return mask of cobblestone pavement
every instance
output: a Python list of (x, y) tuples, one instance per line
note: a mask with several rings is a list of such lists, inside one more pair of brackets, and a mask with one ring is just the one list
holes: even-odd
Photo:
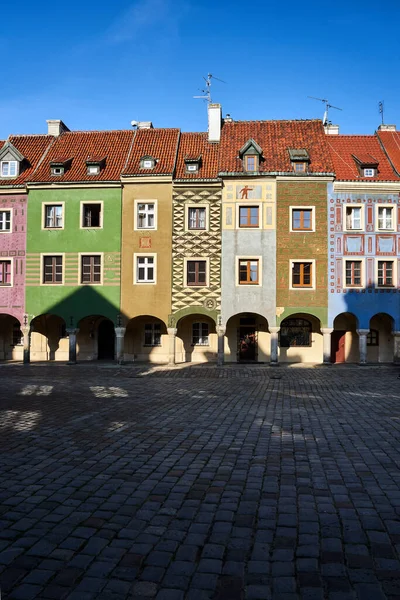
[(137, 600), (256, 600), (267, 599), (292, 600), (400, 599), (400, 381), (394, 367), (271, 368), (266, 366), (159, 368), (76, 365), (28, 366), (0, 365), (1, 384), (0, 399), (0, 580), (2, 599), (105, 600), (133, 598)]

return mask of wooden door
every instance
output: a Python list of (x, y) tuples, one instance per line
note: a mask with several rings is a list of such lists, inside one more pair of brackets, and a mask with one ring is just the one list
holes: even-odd
[(331, 363), (345, 363), (345, 343), (346, 331), (338, 330), (334, 330), (331, 335)]
[(256, 332), (255, 328), (247, 327), (240, 327), (239, 332), (239, 361), (256, 361), (256, 351), (257, 339)]

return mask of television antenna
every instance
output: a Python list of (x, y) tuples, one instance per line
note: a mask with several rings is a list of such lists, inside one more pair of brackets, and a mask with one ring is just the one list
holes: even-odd
[(382, 126), (384, 123), (384, 101), (380, 101), (378, 104), (379, 110), (380, 115), (381, 113)]
[(227, 83), (221, 79), (218, 78), (210, 73), (207, 73), (207, 78), (203, 76), (203, 78), (205, 82), (205, 89), (200, 89), (200, 92), (204, 95), (198, 96), (193, 96), (193, 98), (206, 100), (209, 104), (212, 103), (211, 92), (211, 79), (214, 79), (223, 83)]
[(329, 108), (337, 109), (338, 110), (342, 111), (342, 109), (338, 107), (334, 106), (329, 103), (328, 99), (323, 99), (311, 96), (308, 96), (308, 98), (318, 100), (324, 103), (325, 105), (325, 110), (323, 118), (323, 125), (325, 126), (332, 123), (328, 120), (328, 114)]

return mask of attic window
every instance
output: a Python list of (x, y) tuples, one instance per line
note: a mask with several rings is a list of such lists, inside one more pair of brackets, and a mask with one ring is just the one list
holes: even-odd
[(262, 158), (262, 150), (255, 140), (251, 138), (244, 145), (239, 151), (239, 156), (243, 162), (243, 167), (244, 171), (252, 173), (253, 172), (257, 172), (259, 169), (259, 165)]
[(375, 169), (373, 168), (364, 168), (364, 177), (374, 177), (375, 175)]
[(89, 157), (86, 161), (87, 171), (87, 175), (98, 175), (103, 167), (104, 167), (105, 162), (105, 158), (98, 158), (91, 156), (93, 157)]
[(192, 157), (188, 156), (187, 155), (184, 159), (186, 169), (186, 173), (195, 173), (199, 171), (201, 162), (201, 156)]
[(2, 161), (1, 164), (1, 177), (16, 177), (18, 174), (18, 162), (16, 161)]
[(376, 177), (378, 173), (378, 167), (379, 163), (377, 159), (368, 153), (359, 153), (356, 155), (352, 155), (357, 167), (360, 177), (371, 178)]
[(255, 155), (247, 155), (244, 157), (245, 161), (245, 170), (249, 172), (253, 172), (257, 171), (258, 165), (258, 157)]
[(50, 162), (51, 174), (53, 176), (62, 176), (69, 167), (72, 161), (72, 159), (67, 159), (62, 158), (58, 159), (55, 159)]
[(20, 172), (21, 166), (24, 160), (24, 156), (15, 148), (11, 142), (7, 141), (0, 149), (0, 177), (5, 178), (14, 178), (18, 176)]
[(149, 156), (144, 156), (140, 161), (140, 168), (147, 169), (153, 169), (155, 166), (156, 162), (154, 158)]
[(100, 173), (100, 166), (98, 165), (88, 165), (87, 168), (87, 174), (90, 175), (96, 175)]
[(301, 148), (299, 149), (288, 149), (291, 163), (293, 169), (295, 173), (306, 173), (310, 159), (307, 149)]
[(62, 166), (52, 166), (51, 169), (51, 174), (55, 176), (59, 176), (64, 174), (64, 167)]

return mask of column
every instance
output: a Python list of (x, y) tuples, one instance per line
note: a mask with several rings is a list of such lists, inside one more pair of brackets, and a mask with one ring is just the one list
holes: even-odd
[(278, 361), (278, 334), (280, 330), (280, 327), (275, 327), (269, 326), (270, 336), (270, 364), (273, 365), (277, 366), (279, 364)]
[(358, 329), (357, 332), (359, 336), (359, 356), (360, 354), (359, 363), (361, 365), (365, 365), (367, 362), (367, 334), (369, 333), (369, 329)]
[(168, 364), (170, 365), (174, 365), (175, 363), (175, 354), (176, 352), (175, 345), (177, 330), (176, 328), (167, 328), (167, 330), (169, 338), (169, 359)]
[(323, 364), (327, 365), (331, 364), (331, 333), (333, 332), (333, 328), (321, 328), (321, 332), (323, 335)]
[(23, 334), (23, 363), (25, 364), (29, 364), (30, 362), (30, 349), (31, 335), (30, 328), (29, 326), (27, 327), (22, 327), (21, 330)]
[(66, 329), (66, 331), (69, 337), (69, 359), (67, 364), (71, 365), (76, 364), (77, 360), (76, 341), (77, 334), (80, 330), (75, 328), (69, 328), (71, 329)]
[(393, 332), (394, 346), (394, 363), (400, 363), (400, 331), (395, 331)]
[(118, 364), (123, 364), (124, 358), (124, 338), (126, 330), (126, 328), (117, 326), (117, 327), (113, 328), (115, 329), (116, 341), (116, 360)]
[(225, 339), (226, 327), (219, 324), (216, 328), (217, 333), (218, 337), (218, 346), (217, 365), (219, 366), (223, 366), (224, 362), (224, 345)]

